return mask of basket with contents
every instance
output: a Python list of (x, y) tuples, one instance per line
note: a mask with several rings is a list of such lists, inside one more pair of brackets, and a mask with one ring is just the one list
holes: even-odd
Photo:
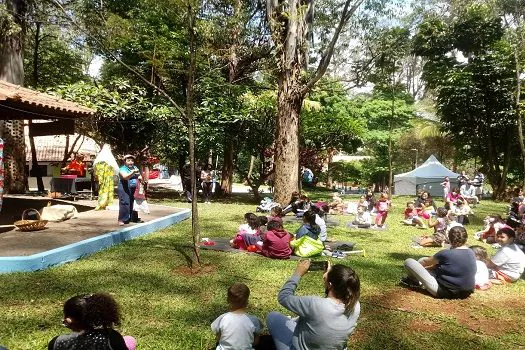
[[(44, 229), (46, 225), (49, 222), (46, 220), (42, 220), (40, 219), (41, 217), (39, 212), (35, 209), (27, 209), (23, 211), (21, 220), (14, 222), (14, 225), (21, 231), (27, 232), (32, 231), (36, 231)], [(27, 215), (30, 212), (35, 212), (37, 215), (38, 220), (30, 220), (26, 219)]]

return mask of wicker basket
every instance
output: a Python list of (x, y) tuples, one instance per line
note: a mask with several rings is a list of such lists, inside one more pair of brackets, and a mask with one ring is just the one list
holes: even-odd
[[(46, 225), (49, 222), (46, 220), (40, 220), (40, 213), (35, 209), (27, 209), (23, 211), (22, 216), (22, 220), (17, 221), (13, 224), (21, 231), (27, 232), (32, 231), (36, 231), (44, 229)], [(38, 220), (26, 220), (25, 218), (28, 212), (32, 212), (31, 211), (37, 212)]]

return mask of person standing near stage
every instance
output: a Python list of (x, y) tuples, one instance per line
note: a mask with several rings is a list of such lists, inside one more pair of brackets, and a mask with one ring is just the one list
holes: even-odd
[(142, 222), (138, 217), (138, 213), (133, 209), (134, 199), (134, 194), (138, 184), (138, 181), (142, 180), (139, 168), (134, 163), (135, 157), (129, 154), (124, 156), (124, 165), (121, 166), (119, 170), (119, 183), (118, 187), (119, 205), (119, 209), (118, 224), (122, 226), (131, 222)]

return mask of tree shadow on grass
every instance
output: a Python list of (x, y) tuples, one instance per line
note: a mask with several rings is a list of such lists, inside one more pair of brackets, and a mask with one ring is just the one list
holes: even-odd
[[(148, 197), (152, 202), (156, 202), (169, 201), (175, 203), (187, 203), (185, 196), (179, 191), (167, 189), (162, 189), (156, 188), (148, 191)], [(222, 197), (214, 196), (211, 199), (212, 203), (232, 204), (258, 205), (260, 201), (254, 198), (253, 194), (249, 193), (234, 193), (230, 195)], [(203, 197), (198, 195), (198, 202), (201, 203), (203, 202)], [(264, 198), (264, 193), (260, 198)]]

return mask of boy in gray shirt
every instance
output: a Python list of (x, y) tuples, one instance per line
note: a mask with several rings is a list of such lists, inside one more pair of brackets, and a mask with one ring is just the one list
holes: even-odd
[(262, 329), (262, 325), (258, 318), (247, 313), (247, 308), (250, 291), (248, 287), (242, 283), (235, 283), (228, 289), (227, 300), (231, 311), (221, 315), (211, 323), (212, 330), (217, 336), (218, 344), (216, 350), (251, 350), (258, 342), (259, 335)]

